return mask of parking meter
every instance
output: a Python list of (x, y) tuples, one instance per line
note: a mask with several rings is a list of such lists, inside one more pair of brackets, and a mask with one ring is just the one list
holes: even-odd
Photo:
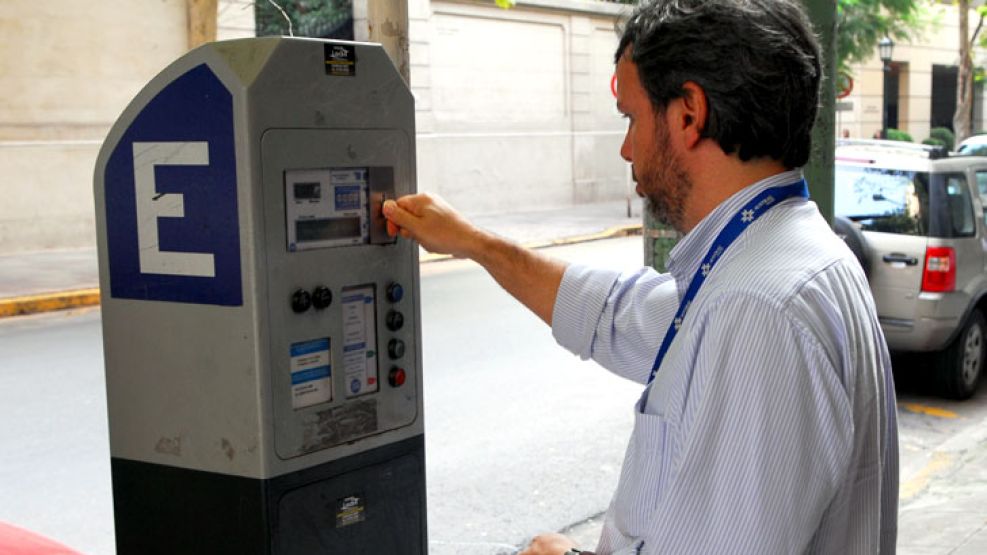
[(95, 172), (95, 194), (114, 507), (118, 554), (216, 554), (427, 553), (418, 256), (412, 243), (388, 237), (381, 211), (383, 200), (415, 192), (414, 104), (410, 91), (380, 45), (273, 37), (211, 43), (190, 52), (166, 68), (141, 91), (113, 126), (101, 150)]

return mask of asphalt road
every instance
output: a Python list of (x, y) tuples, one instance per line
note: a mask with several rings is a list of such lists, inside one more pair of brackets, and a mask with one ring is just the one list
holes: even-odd
[[(556, 346), (547, 327), (515, 302), (474, 264), (460, 260), (424, 265), (422, 273), (423, 336), (430, 552), (437, 555), (510, 553), (535, 532), (564, 529), (604, 511), (616, 482), (639, 386), (614, 377), (591, 362), (583, 362)], [(87, 310), (0, 321), (0, 483), (0, 520), (33, 530), (91, 555), (108, 555), (114, 552), (99, 310)], [(932, 450), (987, 419), (987, 382), (973, 400), (960, 403), (946, 402), (923, 392), (921, 385), (905, 385), (899, 392), (902, 457), (902, 510), (916, 507), (925, 473), (936, 464)], [(625, 238), (551, 249), (552, 255), (614, 267), (635, 268), (641, 257), (640, 238)]]

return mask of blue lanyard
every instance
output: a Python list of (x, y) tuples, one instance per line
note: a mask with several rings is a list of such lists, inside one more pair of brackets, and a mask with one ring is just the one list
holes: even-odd
[(690, 306), (707, 277), (730, 245), (756, 220), (774, 206), (783, 201), (796, 196), (808, 199), (808, 188), (804, 179), (794, 184), (766, 189), (746, 204), (730, 221), (713, 243), (692, 280), (680, 304), (673, 321), (666, 333), (656, 357), (647, 382), (649, 386), (654, 379), (670, 346), (683, 322)]

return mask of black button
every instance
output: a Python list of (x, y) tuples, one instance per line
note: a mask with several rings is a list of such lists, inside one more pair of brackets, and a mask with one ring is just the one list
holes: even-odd
[(312, 293), (312, 303), (315, 308), (321, 310), (326, 308), (332, 304), (332, 295), (331, 290), (324, 286), (317, 286)]
[(293, 311), (297, 313), (302, 313), (306, 311), (311, 307), (312, 301), (311, 296), (307, 291), (299, 289), (294, 292), (291, 299), (291, 306)]
[(393, 360), (402, 358), (405, 352), (405, 344), (402, 340), (396, 339), (391, 339), (388, 344), (388, 351), (389, 357)]
[(386, 321), (386, 327), (391, 331), (397, 331), (403, 327), (404, 323), (404, 318), (402, 313), (397, 311), (392, 310), (387, 313), (385, 323)]
[(392, 303), (396, 303), (402, 300), (404, 294), (403, 287), (399, 283), (393, 282), (387, 287), (386, 296), (388, 300)]

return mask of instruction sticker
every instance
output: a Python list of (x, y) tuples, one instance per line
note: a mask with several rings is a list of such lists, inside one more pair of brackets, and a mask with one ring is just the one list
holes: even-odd
[(361, 522), (366, 519), (366, 509), (364, 496), (358, 494), (349, 496), (337, 500), (336, 505), (336, 527), (339, 528)]
[(352, 77), (356, 75), (356, 60), (355, 49), (354, 45), (333, 44), (329, 43), (324, 45), (326, 75), (337, 76)]
[(295, 410), (332, 400), (332, 388), (330, 354), (330, 342), (329, 338), (293, 343), (290, 349), (291, 360), (290, 365), (292, 389), (292, 403)]
[(343, 329), (343, 368), (345, 376), (346, 397), (350, 398), (379, 390), (377, 364), (375, 310), (375, 289), (370, 285), (344, 289), (342, 301)]

